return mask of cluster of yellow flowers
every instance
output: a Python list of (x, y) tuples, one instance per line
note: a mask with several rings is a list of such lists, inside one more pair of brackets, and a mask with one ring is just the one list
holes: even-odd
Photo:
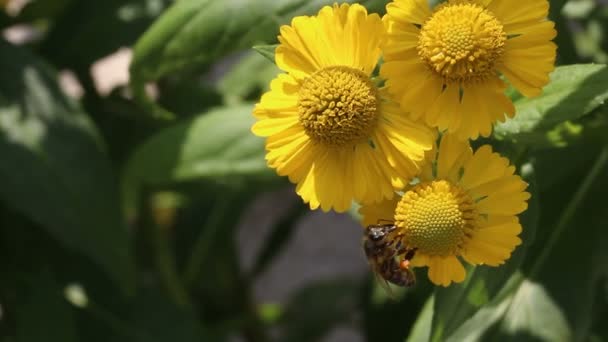
[[(521, 241), (518, 236), (522, 229), (517, 215), (527, 209), (526, 185), (509, 161), (485, 145), (473, 152), (468, 140), (490, 135), (494, 123), (515, 115), (514, 105), (504, 93), (507, 81), (525, 96), (539, 95), (554, 67), (556, 45), (550, 41), (556, 36), (553, 22), (547, 20), (549, 4), (547, 0), (449, 0), (431, 9), (427, 0), (395, 0), (387, 5), (387, 13), (383, 19), (355, 3), (323, 7), (316, 16), (300, 16), (281, 28), (275, 58), (277, 66), (284, 72), (275, 79), (254, 109), (257, 120), (252, 129), (255, 134), (267, 138), (266, 144), (268, 165), (297, 185), (297, 193), (314, 209), (347, 211), (355, 201), (361, 204), (364, 225), (376, 224), (381, 220), (392, 220), (404, 245), (417, 251), (410, 264), (415, 267), (427, 266), (430, 281), (444, 286), (465, 280), (465, 271), (461, 259), (471, 264), (497, 266), (505, 262)], [(379, 66), (379, 77), (373, 74)]]

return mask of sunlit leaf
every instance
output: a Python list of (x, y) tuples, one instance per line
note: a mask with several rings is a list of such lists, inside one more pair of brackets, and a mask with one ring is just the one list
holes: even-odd
[(520, 138), (531, 140), (530, 134), (542, 135), (537, 139), (544, 139), (544, 135), (557, 125), (569, 120), (574, 120), (590, 113), (604, 103), (608, 97), (608, 67), (604, 65), (583, 64), (558, 67), (551, 75), (551, 82), (543, 89), (543, 93), (539, 97), (531, 98), (520, 98), (515, 103), (517, 116), (495, 126), (494, 135), (498, 138), (516, 140)]

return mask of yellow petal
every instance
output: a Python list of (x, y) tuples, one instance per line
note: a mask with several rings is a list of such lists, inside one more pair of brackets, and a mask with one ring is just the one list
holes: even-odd
[(505, 247), (477, 239), (473, 239), (467, 243), (462, 254), (463, 258), (468, 262), (475, 265), (485, 264), (491, 266), (497, 266), (503, 264), (510, 256), (514, 247)]
[(526, 210), (528, 206), (526, 201), (530, 198), (530, 194), (526, 192), (521, 192), (512, 194), (496, 196), (489, 196), (481, 200), (477, 203), (476, 207), (481, 214), (498, 215), (516, 215)]
[(496, 67), (503, 74), (514, 87), (524, 95), (529, 97), (538, 96), (542, 91), (542, 87), (548, 83), (549, 79), (549, 73), (554, 69), (556, 45), (550, 41), (543, 44), (527, 45), (525, 39), (526, 35), (508, 40), (506, 45), (502, 63)]
[(451, 127), (453, 129), (459, 126), (462, 119), (461, 115), (462, 115), (460, 99), (460, 87), (457, 85), (448, 85), (432, 103), (426, 112), (425, 117), (426, 122), (433, 127), (437, 127), (441, 131)]
[(499, 78), (494, 78), (478, 83), (469, 84), (463, 87), (461, 107), (462, 115), (462, 121), (457, 130), (449, 130), (463, 139), (471, 138), (475, 139), (480, 135), (486, 137), (490, 135), (492, 130), (492, 124), (497, 121), (505, 121), (505, 114), (509, 117), (513, 117), (515, 110), (513, 104), (504, 93), (506, 86)]
[(461, 140), (454, 136), (449, 134), (447, 134), (442, 137), (437, 158), (437, 179), (446, 179), (456, 183), (460, 180), (458, 176), (460, 169), (463, 165), (472, 155), (472, 151), (467, 140)]
[(466, 273), (460, 261), (454, 256), (443, 257), (437, 256), (430, 257), (428, 276), (430, 280), (435, 284), (447, 287), (453, 282), (459, 283), (465, 280)]
[[(394, 194), (391, 176), (395, 173), (389, 164), (384, 154), (380, 149), (371, 147), (368, 143), (362, 143), (357, 145), (354, 149), (346, 148), (342, 152), (348, 154), (348, 158), (352, 162), (347, 165), (352, 178), (344, 180), (350, 188), (354, 189), (354, 197), (356, 201), (363, 204), (377, 202), (387, 198), (392, 198)], [(370, 179), (374, 179), (373, 183), (368, 182)]]
[(315, 174), (315, 168), (317, 167), (315, 163), (313, 163), (310, 169), (306, 174), (302, 181), (299, 182), (296, 187), (296, 193), (302, 198), (305, 203), (309, 203), (310, 208), (313, 210), (319, 208), (320, 204), (315, 187), (316, 183)]
[(388, 19), (404, 23), (418, 24), (422, 25), (431, 14), (431, 11), (427, 0), (395, 0), (386, 6)]
[(252, 132), (257, 135), (265, 137), (273, 135), (297, 125), (298, 126), (300, 125), (297, 116), (289, 116), (284, 118), (275, 118), (263, 119), (256, 122), (252, 127)]
[(385, 200), (375, 203), (368, 204), (360, 206), (359, 212), (362, 216), (362, 226), (368, 226), (373, 224), (377, 224), (381, 221), (394, 221), (394, 213), (397, 205), (401, 197), (395, 196), (393, 199)]
[(533, 23), (547, 18), (549, 7), (549, 1), (545, 0), (493, 0), (487, 7), (498, 19), (503, 25), (504, 30), (509, 34), (511, 34), (513, 26), (529, 22)]
[(386, 61), (382, 66), (380, 72), (381, 76), (387, 79), (386, 83), (388, 90), (398, 101), (403, 109), (411, 115), (412, 119), (416, 120), (421, 117), (441, 94), (443, 85), (442, 80), (428, 70), (424, 64), (417, 58), (403, 61)]
[(409, 119), (395, 103), (386, 100), (381, 106), (382, 117), (379, 121), (374, 140), (372, 141), (377, 142), (381, 151), (392, 167), (394, 167), (401, 178), (407, 183), (420, 172), (421, 168), (425, 163), (428, 151), (432, 150), (436, 135), (436, 131), (421, 123)]
[(503, 194), (523, 192), (527, 187), (527, 183), (522, 180), (520, 176), (516, 175), (510, 175), (504, 176), (497, 179), (483, 183), (468, 190), (469, 194), (476, 200), (486, 197), (493, 196), (498, 196)]
[(356, 4), (351, 5), (345, 4), (335, 6), (326, 6), (321, 9), (316, 17), (308, 17), (302, 16), (294, 18), (290, 26), (283, 26), (279, 38), (280, 44), (275, 53), (275, 59), (278, 67), (288, 72), (298, 79), (302, 79), (325, 67), (338, 65), (349, 66), (370, 74), (376, 65), (380, 54), (380, 45), (384, 36), (384, 26), (380, 17), (376, 14), (368, 15), (366, 10), (363, 6)]
[(260, 119), (270, 117), (283, 117), (293, 115), (297, 115), (298, 92), (300, 87), (296, 80), (292, 76), (285, 74), (280, 74), (278, 77), (271, 81), (270, 90), (263, 95), (260, 101), (256, 106), (254, 110), (254, 116)]
[(489, 145), (484, 145), (476, 150), (472, 158), (467, 161), (464, 165), (464, 172), (460, 184), (463, 188), (468, 189), (497, 179), (503, 176), (506, 168), (509, 166), (509, 160), (492, 151), (492, 147)]

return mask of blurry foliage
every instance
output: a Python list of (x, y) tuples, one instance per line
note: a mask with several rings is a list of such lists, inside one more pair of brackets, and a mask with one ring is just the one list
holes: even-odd
[[(15, 15), (0, 11), (0, 28), (26, 24), (37, 32), (33, 40), (20, 46), (0, 40), (0, 177), (0, 341), (226, 341), (237, 335), (249, 341), (317, 341), (338, 325), (355, 328), (370, 341), (524, 340), (537, 341), (607, 341), (608, 291), (608, 134), (608, 69), (602, 64), (608, 61), (608, 4), (591, 0), (551, 1), (551, 16), (558, 28), (558, 66), (542, 96), (529, 100), (512, 93), (519, 115), (496, 127), (492, 144), (515, 162), (534, 193), (529, 208), (522, 217), (524, 240), (506, 266), (471, 269), (465, 282), (446, 289), (433, 287), (422, 276), (417, 287), (386, 296), (370, 276), (363, 279), (328, 279), (299, 290), (286, 303), (258, 303), (251, 292), (255, 281), (282, 251), (308, 207), (298, 203), (277, 219), (248, 272), (240, 264), (235, 236), (243, 213), (260, 193), (288, 184), (265, 167), (263, 141), (249, 133), (252, 106), (279, 70), (271, 63), (278, 29), (295, 15), (312, 14), (329, 0), (236, 1), (186, 0), (33, 0)], [(97, 92), (90, 70), (92, 64), (123, 47), (133, 47), (130, 83), (104, 95)], [(56, 78), (62, 69), (72, 71), (85, 92), (80, 101), (65, 95)], [(361, 1), (372, 11), (382, 13), (387, 1)], [(149, 85), (155, 86), (158, 94), (149, 93)]]

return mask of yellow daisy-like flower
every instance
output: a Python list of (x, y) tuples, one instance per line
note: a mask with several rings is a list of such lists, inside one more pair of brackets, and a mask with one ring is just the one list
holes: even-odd
[(436, 135), (428, 126), (413, 121), (404, 115), (398, 105), (390, 100), (384, 89), (379, 89), (371, 76), (380, 56), (380, 45), (384, 35), (384, 27), (380, 17), (375, 14), (368, 15), (366, 9), (359, 5), (343, 4), (323, 7), (316, 17), (301, 16), (294, 18), (290, 26), (282, 26), (275, 58), (278, 67), (286, 72), (272, 81), (270, 91), (264, 94), (254, 110), (254, 115), (258, 120), (251, 129), (256, 135), (268, 137), (266, 144), (268, 165), (297, 185), (296, 192), (314, 209), (346, 211), (353, 200), (364, 203), (379, 201), (393, 196), (395, 187), (403, 186), (420, 171), (425, 159), (425, 153), (431, 149)]
[(554, 68), (556, 45), (551, 41), (556, 35), (553, 22), (547, 19), (549, 4), (547, 0), (449, 0), (430, 10), (427, 0), (395, 0), (387, 6), (386, 19), (388, 38), (383, 50), (385, 62), (381, 70), (381, 75), (387, 78), (388, 90), (397, 97), (405, 110), (412, 113), (414, 118), (423, 117), (429, 125), (454, 133), (462, 139), (491, 135), (493, 122), (505, 120), (505, 114), (511, 118), (515, 113), (513, 104), (505, 94), (506, 84), (500, 77), (500, 73), (522, 94), (529, 97), (539, 95), (543, 86), (548, 83), (548, 75)]
[(412, 267), (428, 266), (428, 276), (433, 283), (446, 286), (453, 282), (462, 282), (465, 278), (465, 270), (459, 258), (476, 265), (498, 266), (507, 260), (516, 246), (521, 243), (518, 236), (522, 228), (516, 215), (526, 210), (530, 194), (525, 191), (527, 184), (515, 173), (515, 167), (508, 164), (509, 160), (493, 152), (489, 145), (484, 145), (473, 153), (468, 143), (453, 136), (443, 136), (433, 164), (426, 167), (420, 177), (420, 183), (406, 186), (402, 194), (391, 200), (364, 206), (360, 209), (365, 227), (393, 217), (397, 229), (392, 232), (391, 239), (409, 249), (415, 249), (415, 255), (411, 262)]

